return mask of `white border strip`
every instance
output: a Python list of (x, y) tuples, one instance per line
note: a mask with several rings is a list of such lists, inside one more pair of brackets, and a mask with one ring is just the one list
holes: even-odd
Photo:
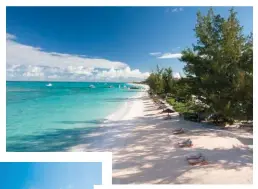
[(25, 153), (19, 152), (8, 152), (3, 155), (1, 155), (0, 162), (101, 162), (102, 164), (102, 185), (111, 185), (112, 183), (112, 153), (110, 152), (23, 152)]
[(106, 186), (102, 185), (96, 185), (95, 184), (94, 189), (208, 189), (206, 188), (212, 189), (225, 188), (243, 189), (243, 188), (247, 189), (251, 189), (255, 188), (251, 185), (201, 185), (195, 184), (181, 185), (176, 184), (166, 185), (154, 184), (156, 185), (112, 185)]
[[(0, 105), (1, 103), (0, 112), (0, 158), (1, 156), (1, 152), (6, 151), (6, 10), (5, 6), (1, 6), (0, 7), (0, 42), (1, 40), (0, 45)], [(1, 5), (1, 1), (0, 4)], [(1, 158), (0, 160), (1, 162)]]
[(255, 0), (207, 0), (179, 0), (181, 1), (175, 0), (160, 0), (156, 1), (152, 0), (140, 0), (136, 1), (116, 0), (83, 0), (73, 0), (75, 1), (69, 0), (56, 0), (52, 1), (48, 0), (42, 1), (36, 0), (38, 1), (32, 0), (7, 0), (5, 2), (7, 6), (83, 6), (81, 5), (88, 6), (233, 6), (231, 5), (238, 6), (251, 6), (254, 4)]
[[(110, 186), (112, 182), (112, 162), (111, 164), (112, 157), (111, 153), (83, 153), (79, 152), (43, 153), (29, 153), (31, 152), (23, 153), (19, 153), (13, 152), (5, 153), (6, 143), (6, 127), (5, 129), (6, 121), (6, 107), (4, 107), (6, 94), (6, 64), (5, 66), (6, 58), (6, 6), (253, 6), (254, 15), (253, 19), (258, 19), (258, 7), (254, 7), (258, 0), (182, 0), (160, 0), (156, 1), (152, 0), (139, 0), (135, 1), (125, 0), (86, 0), (47, 0), (43, 1), (37, 0), (2, 0), (0, 3), (0, 42), (1, 40), (0, 47), (0, 81), (1, 101), (0, 118), (1, 122), (0, 127), (0, 161), (9, 162), (23, 161), (26, 162), (30, 161), (35, 162), (43, 161), (46, 162), (73, 162), (77, 161), (82, 162), (102, 162), (102, 178), (103, 184), (107, 185), (106, 187), (102, 186), (95, 186), (95, 189), (151, 189), (155, 188), (159, 189), (172, 188), (196, 188), (200, 189), (209, 187), (211, 189), (214, 187), (229, 188), (235, 188), (233, 189), (252, 187), (252, 185), (209, 185), (210, 186), (204, 185), (116, 185)], [(257, 62), (257, 50), (258, 38), (255, 34), (257, 34), (257, 21), (254, 21), (253, 30), (254, 28), (254, 62)], [(254, 125), (256, 125), (256, 119), (258, 116), (258, 106), (254, 106)], [(253, 183), (254, 187), (256, 183), (256, 164), (254, 160), (253, 169), (254, 176)], [(254, 84), (254, 103), (257, 104), (256, 96), (257, 92), (257, 88)], [(256, 157), (256, 149), (257, 143), (254, 139), (254, 157)], [(258, 77), (254, 75), (254, 79), (253, 84), (258, 83)], [(257, 73), (257, 64), (254, 63), (254, 72)], [(256, 127), (254, 127), (254, 136), (256, 136)]]

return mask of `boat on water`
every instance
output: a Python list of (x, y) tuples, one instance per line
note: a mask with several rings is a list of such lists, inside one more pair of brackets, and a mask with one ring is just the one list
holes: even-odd
[(45, 86), (50, 87), (53, 85), (50, 83), (49, 83)]
[(90, 85), (89, 88), (95, 88), (95, 86), (94, 85)]
[(107, 88), (113, 88), (113, 85), (111, 85)]

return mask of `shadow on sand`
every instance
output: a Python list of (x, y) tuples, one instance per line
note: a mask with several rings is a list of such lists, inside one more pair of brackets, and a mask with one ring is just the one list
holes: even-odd
[[(127, 120), (121, 121), (109, 121), (104, 127), (61, 129), (39, 135), (31, 135), (13, 139), (19, 141), (19, 145), (7, 144), (7, 151), (43, 151), (47, 152), (52, 151), (113, 151), (113, 184), (131, 184), (136, 183), (140, 184), (147, 183), (160, 183), (164, 184), (175, 183), (189, 183), (192, 181), (181, 177), (181, 181), (176, 179), (181, 175), (190, 170), (201, 168), (197, 166), (189, 166), (185, 160), (185, 155), (189, 153), (197, 151), (205, 154), (210, 163), (205, 167), (210, 168), (219, 163), (224, 170), (233, 169), (237, 170), (247, 166), (252, 166), (253, 155), (249, 148), (239, 147), (228, 149), (215, 149), (191, 148), (181, 149), (173, 147), (173, 143), (178, 140), (178, 136), (172, 134), (174, 128), (186, 128), (191, 134), (191, 136), (205, 136), (211, 133), (215, 136), (230, 136), (238, 139), (245, 144), (252, 144), (252, 139), (235, 135), (229, 131), (221, 129), (210, 127), (200, 124), (183, 120), (177, 115), (173, 113), (174, 118), (168, 121), (161, 120), (165, 115), (155, 114), (150, 114), (147, 116), (135, 118), (129, 122)], [(64, 124), (100, 123), (104, 120), (93, 120), (91, 121), (80, 121), (76, 122), (64, 121), (59, 121)], [(153, 106), (148, 106), (148, 111), (157, 109)], [(183, 135), (187, 137), (187, 134)]]

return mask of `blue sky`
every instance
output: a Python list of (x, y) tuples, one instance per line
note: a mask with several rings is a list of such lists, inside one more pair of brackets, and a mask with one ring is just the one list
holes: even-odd
[(79, 162), (75, 163), (71, 162), (51, 163), (46, 163), (14, 162), (1, 162), (0, 167), (1, 189), (93, 189), (95, 185), (101, 185), (102, 175), (102, 167), (101, 163), (89, 163)]
[[(7, 7), (7, 79), (28, 80), (137, 80), (141, 80), (147, 77), (149, 72), (155, 68), (157, 64), (163, 67), (171, 66), (175, 72), (182, 73), (183, 63), (178, 60), (181, 50), (192, 45), (195, 41), (193, 29), (196, 22), (196, 12), (199, 10), (205, 14), (210, 7)], [(251, 7), (236, 7), (241, 25), (244, 25), (244, 33), (247, 34), (251, 32), (253, 28), (253, 11)], [(215, 7), (215, 12), (224, 16), (228, 16), (228, 10), (232, 7)]]

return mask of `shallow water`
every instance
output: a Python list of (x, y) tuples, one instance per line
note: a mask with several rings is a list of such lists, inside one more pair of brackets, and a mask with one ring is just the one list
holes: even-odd
[[(135, 95), (137, 91), (127, 90), (122, 87), (129, 85), (125, 83), (100, 83), (78, 82), (51, 82), (52, 86), (47, 86), (49, 82), (7, 82), (7, 98), (6, 109), (7, 113), (6, 124), (7, 151), (63, 151), (68, 143), (63, 140), (66, 136), (71, 145), (80, 141), (80, 134), (86, 134), (92, 130), (97, 128), (105, 119), (109, 115), (118, 109), (129, 98)], [(59, 137), (63, 137), (61, 141), (64, 143), (62, 149), (59, 147), (63, 145), (58, 144), (56, 148), (52, 146), (48, 149), (48, 143), (59, 142)], [(93, 85), (97, 88), (89, 88), (90, 85)], [(112, 85), (114, 88), (107, 88)]]

